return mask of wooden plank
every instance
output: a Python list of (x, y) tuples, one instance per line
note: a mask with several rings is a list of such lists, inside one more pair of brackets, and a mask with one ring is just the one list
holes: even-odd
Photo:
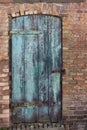
[[(26, 35), (25, 37), (24, 35), (25, 44), (24, 42), (25, 46), (25, 100), (32, 103), (33, 102), (38, 102), (38, 43), (37, 36), (35, 35)], [(38, 106), (36, 105), (31, 105), (33, 106), (29, 106), (25, 108), (25, 121), (28, 122), (37, 122), (38, 114)], [(34, 16), (25, 16), (24, 19), (24, 29), (32, 30), (36, 30), (37, 28), (36, 24), (37, 22), (36, 16), (32, 15)]]
[[(50, 16), (49, 19), (49, 28), (48, 26), (49, 30), (48, 28), (49, 32), (49, 41), (50, 43), (49, 47), (51, 52), (50, 51), (51, 56), (49, 62), (49, 70), (50, 68), (49, 72), (53, 72), (51, 71), (54, 70), (58, 68), (60, 68), (61, 64), (61, 23), (59, 19), (55, 17)], [(50, 73), (49, 76), (49, 113), (51, 121), (52, 122), (58, 122), (60, 118), (61, 112), (61, 98), (60, 94), (61, 96), (60, 83), (60, 74), (58, 73)]]
[[(12, 100), (13, 104), (15, 102), (21, 102), (24, 98), (24, 60), (23, 62), (24, 57), (23, 53), (24, 51), (23, 40), (22, 36), (16, 35), (12, 35)], [(24, 119), (24, 115), (22, 114), (24, 111), (24, 109), (20, 108), (17, 108), (13, 109), (13, 122), (20, 122), (20, 120), (21, 118)], [(12, 30), (17, 29), (23, 29), (23, 19), (22, 17), (20, 18), (13, 19), (12, 24)], [(19, 110), (21, 114), (20, 116), (21, 116), (20, 118), (19, 116)]]
[(38, 30), (40, 30), (44, 33), (43, 34), (38, 36), (38, 48), (39, 58), (38, 56), (39, 60), (39, 102), (41, 102), (41, 105), (39, 107), (39, 116), (38, 118), (39, 122), (45, 122), (49, 121), (48, 110), (48, 87), (49, 83), (48, 79), (49, 81), (48, 76), (49, 78), (48, 69), (48, 38), (47, 34), (48, 36), (47, 31), (47, 16), (45, 16), (39, 15), (38, 18)]

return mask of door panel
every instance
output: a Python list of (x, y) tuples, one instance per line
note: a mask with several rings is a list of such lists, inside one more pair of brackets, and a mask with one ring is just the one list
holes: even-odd
[[(60, 120), (61, 114), (61, 86), (60, 84), (61, 74), (56, 72), (56, 70), (61, 68), (61, 23), (60, 19), (52, 16), (40, 15), (32, 15), (30, 16), (25, 16), (17, 18), (14, 18), (12, 22), (12, 31), (14, 32), (12, 35), (12, 102), (14, 107), (13, 108), (13, 115), (12, 115), (14, 124), (15, 123), (20, 122), (43, 122), (41, 123), (48, 122), (57, 122)], [(16, 29), (16, 33), (15, 35), (15, 31)]]

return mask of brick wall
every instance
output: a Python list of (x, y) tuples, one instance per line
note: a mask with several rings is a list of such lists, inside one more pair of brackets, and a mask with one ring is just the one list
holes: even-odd
[[(9, 58), (10, 53), (9, 49), (10, 47), (9, 40), (10, 38), (9, 31), (11, 27), (10, 26), (11, 19), (18, 16), (32, 14), (45, 14), (62, 17), (62, 34), (63, 54), (63, 65), (67, 72), (63, 75), (62, 79), (63, 79), (62, 85), (63, 107), (63, 119), (66, 129), (67, 130), (86, 130), (87, 128), (87, 0), (83, 2), (79, 3), (64, 3), (60, 4), (52, 3), (54, 4), (40, 3), (31, 4), (21, 3), (13, 3), (12, 0), (5, 0), (6, 3), (0, 4), (0, 127), (6, 127), (10, 126), (11, 122), (10, 118), (11, 112), (9, 105), (10, 103), (10, 90), (11, 92), (10, 85), (11, 87), (10, 74), (11, 74), (9, 69), (10, 57)], [(2, 1), (0, 0), (0, 2), (4, 2)]]

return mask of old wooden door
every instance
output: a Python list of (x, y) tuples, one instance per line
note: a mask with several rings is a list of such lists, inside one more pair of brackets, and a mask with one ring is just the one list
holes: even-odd
[(58, 122), (61, 118), (61, 85), (60, 80), (62, 75), (58, 72), (61, 67), (61, 21), (59, 18), (51, 16), (41, 15), (32, 15), (30, 16), (25, 16), (14, 18), (12, 21), (12, 29), (11, 34), (12, 32), (12, 103), (11, 101), (12, 109), (12, 119), (14, 123), (25, 122), (52, 122)]

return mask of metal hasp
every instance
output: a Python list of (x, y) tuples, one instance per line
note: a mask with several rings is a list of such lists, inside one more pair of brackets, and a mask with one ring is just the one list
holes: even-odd
[(44, 33), (38, 30), (13, 30), (9, 32), (12, 34), (19, 35), (36, 35)]

